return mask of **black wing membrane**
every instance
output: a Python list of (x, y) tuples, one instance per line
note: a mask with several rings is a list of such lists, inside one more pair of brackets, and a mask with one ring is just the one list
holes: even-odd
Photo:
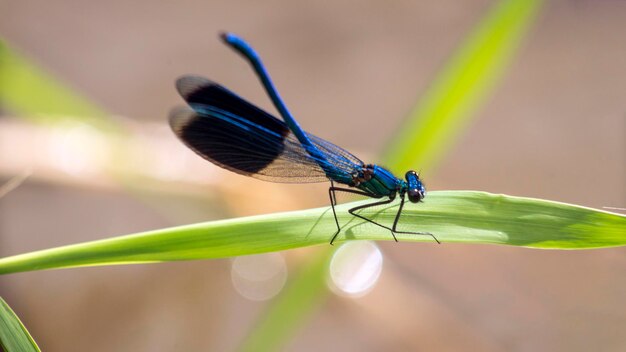
[[(351, 175), (363, 165), (362, 161), (343, 149), (318, 137), (308, 134), (312, 142), (325, 156), (325, 160), (318, 160), (311, 156), (291, 132), (285, 123), (246, 101), (220, 85), (199, 76), (184, 76), (177, 81), (177, 87), (181, 95), (192, 108), (180, 107), (170, 113), (170, 124), (174, 132), (185, 144), (202, 157), (221, 167), (240, 174), (272, 182), (293, 183), (323, 182), (329, 179), (342, 183), (350, 183)], [(319, 165), (323, 163), (329, 171), (327, 175)]]

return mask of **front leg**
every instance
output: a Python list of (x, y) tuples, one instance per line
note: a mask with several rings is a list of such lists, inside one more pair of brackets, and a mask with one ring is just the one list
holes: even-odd
[(335, 191), (338, 191), (355, 194), (362, 195), (374, 198), (379, 198), (369, 193), (358, 190), (351, 189), (345, 188), (335, 187), (333, 182), (331, 179), (331, 186), (329, 189), (329, 195), (331, 206), (336, 224), (337, 228), (336, 232), (333, 236), (330, 242), (330, 245), (333, 245), (333, 243), (336, 238), (341, 230), (336, 213), (335, 206), (337, 204)]
[(399, 208), (396, 214), (393, 225), (391, 228), (359, 214), (355, 213), (356, 211), (380, 205), (388, 204), (392, 202), (395, 198), (390, 198), (389, 200), (377, 202), (356, 207), (349, 210), (350, 214), (359, 218), (367, 221), (383, 228), (390, 230), (395, 241), (398, 242), (397, 237), (394, 235), (397, 233), (418, 235), (422, 235), (431, 236), (437, 243), (441, 243), (433, 234), (426, 232), (420, 232), (398, 231), (397, 227), (402, 211), (405, 200), (404, 193), (400, 197), (400, 203)]
[[(423, 235), (431, 236), (438, 244), (442, 244), (441, 243), (433, 234), (426, 232), (415, 232), (401, 231), (397, 231), (397, 225), (399, 221), (402, 211), (405, 199), (405, 194), (401, 194), (400, 201), (400, 205), (397, 213), (395, 217), (393, 225), (391, 230), (393, 234), (394, 233), (410, 234)], [(395, 234), (394, 237), (395, 239)]]

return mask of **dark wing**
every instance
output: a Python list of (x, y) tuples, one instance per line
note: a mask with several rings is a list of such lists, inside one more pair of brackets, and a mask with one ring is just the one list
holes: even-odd
[[(353, 179), (351, 175), (364, 164), (350, 153), (331, 143), (312, 135), (308, 135), (316, 148), (321, 151), (325, 159), (321, 160), (312, 157), (289, 130), (285, 123), (239, 97), (222, 86), (206, 79), (195, 76), (184, 76), (177, 81), (177, 87), (182, 97), (188, 102), (192, 109), (186, 108), (175, 109), (170, 115), (170, 124), (173, 130), (182, 141), (199, 155), (221, 167), (240, 174), (274, 182), (293, 183), (322, 182), (331, 179), (340, 183), (348, 183)], [(327, 175), (320, 166), (321, 162), (329, 171)]]

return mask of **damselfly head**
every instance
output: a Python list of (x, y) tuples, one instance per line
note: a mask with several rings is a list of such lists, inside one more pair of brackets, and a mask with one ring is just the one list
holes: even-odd
[(422, 201), (426, 194), (426, 190), (424, 185), (420, 179), (418, 173), (412, 170), (407, 172), (405, 176), (407, 183), (407, 192), (408, 198), (412, 203), (416, 203)]

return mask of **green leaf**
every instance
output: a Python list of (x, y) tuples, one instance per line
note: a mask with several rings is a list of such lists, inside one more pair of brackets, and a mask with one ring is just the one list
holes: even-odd
[[(219, 258), (262, 253), (314, 245), (327, 245), (336, 228), (330, 207), (208, 222), (65, 246), (0, 259), (0, 274), (34, 270), (109, 264), (120, 264)], [(557, 202), (468, 191), (440, 191), (430, 193), (425, 203), (407, 205), (403, 211), (402, 230), (431, 232), (443, 243), (469, 243), (500, 244), (540, 248), (565, 249), (581, 249), (626, 245), (626, 216)], [(390, 232), (375, 225), (361, 221), (347, 213), (347, 209), (372, 200), (340, 205), (337, 216), (344, 227), (337, 242), (354, 239), (393, 240)], [(360, 213), (384, 224), (391, 224), (397, 211), (397, 204)], [(430, 236), (398, 234), (399, 241), (434, 242)]]
[(0, 345), (4, 350), (6, 352), (22, 352), (41, 351), (20, 320), (7, 303), (0, 296)]

